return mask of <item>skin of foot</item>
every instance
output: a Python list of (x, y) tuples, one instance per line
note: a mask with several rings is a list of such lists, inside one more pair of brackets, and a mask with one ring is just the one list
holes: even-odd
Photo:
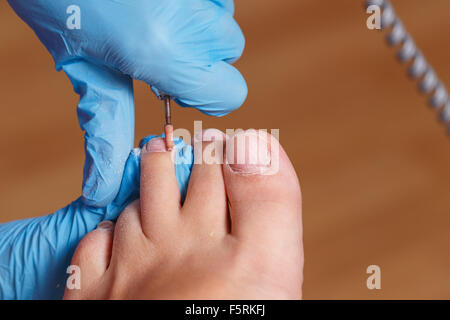
[(66, 288), (64, 299), (298, 299), (302, 298), (303, 262), (301, 192), (295, 171), (285, 152), (276, 139), (262, 131), (243, 131), (230, 137), (215, 129), (204, 130), (194, 142), (195, 160), (185, 201), (182, 205), (174, 170), (173, 152), (167, 152), (163, 138), (152, 139), (142, 150), (141, 167), (141, 197), (124, 210), (115, 224), (109, 220), (100, 223), (98, 228), (84, 237), (77, 248), (72, 261), (80, 270), (80, 288)]

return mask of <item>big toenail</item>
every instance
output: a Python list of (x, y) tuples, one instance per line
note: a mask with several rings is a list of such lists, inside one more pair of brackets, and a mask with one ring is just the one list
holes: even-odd
[(266, 174), (270, 172), (271, 168), (271, 154), (268, 143), (268, 134), (263, 132), (253, 130), (249, 130), (244, 132), (240, 132), (236, 134), (227, 141), (226, 150), (226, 156), (227, 164), (233, 172), (243, 174)]
[(155, 138), (151, 140), (144, 146), (143, 151), (146, 152), (167, 152), (166, 145), (166, 144), (163, 138)]

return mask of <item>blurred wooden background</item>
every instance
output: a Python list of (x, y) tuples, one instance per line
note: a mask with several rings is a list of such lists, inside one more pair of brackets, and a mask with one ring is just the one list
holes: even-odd
[[(360, 0), (325, 1), (299, 0), (266, 1), (237, 1), (237, 18), (248, 40), (245, 53), (237, 65), (248, 81), (249, 95), (244, 106), (230, 116), (218, 119), (207, 117), (194, 110), (176, 108), (174, 116), (176, 126), (193, 129), (193, 120), (203, 120), (204, 127), (229, 128), (279, 128), (281, 141), (294, 163), (302, 184), (304, 204), (305, 277), (304, 298), (363, 298), (450, 298), (450, 140), (436, 121), (436, 114), (428, 109), (412, 83), (405, 76), (405, 70), (393, 58), (394, 52), (386, 46), (381, 33), (368, 30), (365, 25), (366, 17)], [(46, 214), (66, 205), (80, 195), (83, 158), (83, 137), (77, 122), (75, 109), (78, 99), (65, 75), (55, 71), (52, 59), (28, 27), (16, 17), (5, 1), (0, 1), (0, 104), (2, 112), (0, 119), (0, 222)], [(450, 87), (450, 0), (395, 0), (396, 10), (443, 81)], [(162, 120), (161, 106), (146, 85), (136, 82), (136, 143), (147, 134), (160, 132)], [(366, 267), (372, 264), (381, 266), (381, 290), (369, 291), (366, 287)]]

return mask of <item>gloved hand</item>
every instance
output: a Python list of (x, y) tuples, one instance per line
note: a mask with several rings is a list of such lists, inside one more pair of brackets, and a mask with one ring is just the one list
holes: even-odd
[[(140, 149), (135, 149), (129, 155), (125, 168), (119, 192), (113, 202), (102, 208), (98, 208), (86, 205), (79, 199), (53, 214), (41, 217), (0, 224), (0, 299), (59, 299), (63, 296), (68, 275), (66, 271), (71, 261), (72, 256), (80, 240), (89, 232), (96, 228), (97, 224), (104, 220), (115, 220), (124, 208), (132, 201), (139, 197), (140, 162)], [(175, 140), (176, 147), (175, 170), (182, 197), (186, 194), (187, 186), (193, 161), (192, 146), (184, 144), (183, 140)], [(144, 146), (145, 143), (156, 136), (151, 136), (141, 141), (140, 147)]]
[(132, 78), (144, 81), (154, 88), (174, 97), (177, 103), (185, 107), (192, 106), (208, 114), (219, 116), (224, 115), (243, 104), (247, 93), (246, 84), (240, 73), (230, 64), (239, 58), (244, 46), (244, 39), (239, 27), (233, 18), (234, 5), (232, 0), (129, 0), (125, 1), (109, 0), (96, 1), (88, 0), (8, 0), (9, 4), (24, 21), (29, 24), (52, 55), (58, 70), (64, 70), (71, 80), (75, 90), (81, 96), (78, 111), (81, 128), (86, 131), (85, 138), (86, 160), (84, 170), (82, 201), (86, 204), (99, 207), (107, 206), (115, 197), (118, 191), (125, 161), (133, 144), (134, 124)]

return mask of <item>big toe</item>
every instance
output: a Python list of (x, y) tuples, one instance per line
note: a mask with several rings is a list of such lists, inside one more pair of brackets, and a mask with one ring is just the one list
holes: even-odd
[(231, 211), (232, 234), (242, 240), (264, 248), (271, 247), (273, 251), (278, 249), (282, 251), (292, 248), (300, 251), (302, 234), (301, 213), (301, 195), (298, 180), (294, 169), (286, 154), (275, 137), (264, 131), (250, 130), (238, 133), (228, 139), (226, 150), (226, 163), (224, 167), (224, 178)]

